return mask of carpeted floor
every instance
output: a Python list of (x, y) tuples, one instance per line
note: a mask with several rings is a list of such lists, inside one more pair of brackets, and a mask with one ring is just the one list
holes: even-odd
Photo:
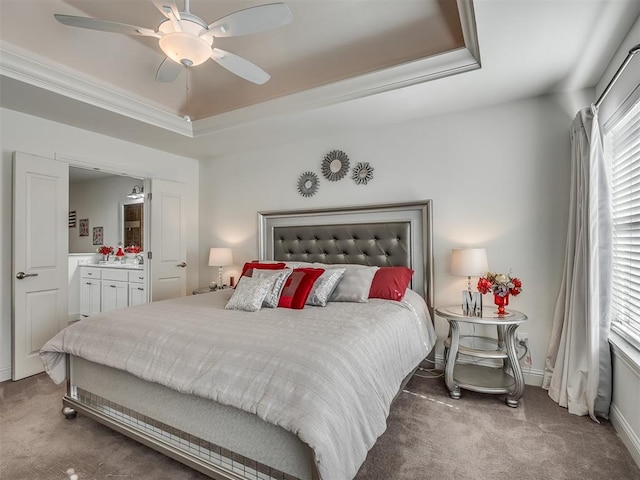
[[(464, 391), (461, 400), (450, 400), (441, 378), (429, 379), (414, 377), (392, 407), (387, 430), (369, 453), (356, 479), (415, 480), (496, 480), (501, 479), (598, 480), (603, 479), (640, 480), (640, 471), (609, 422), (596, 424), (588, 418), (570, 415), (550, 400), (543, 389), (527, 386), (520, 408), (508, 408), (499, 397)], [(0, 383), (0, 478), (8, 480), (68, 480), (74, 471), (79, 480), (202, 480), (208, 478), (83, 416), (67, 421), (60, 413), (63, 387), (55, 386), (46, 375), (42, 374), (17, 382)]]

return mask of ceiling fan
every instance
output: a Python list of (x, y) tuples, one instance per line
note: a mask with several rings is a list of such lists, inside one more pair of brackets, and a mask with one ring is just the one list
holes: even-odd
[(284, 3), (275, 3), (256, 6), (241, 10), (223, 17), (208, 25), (201, 18), (189, 12), (189, 0), (184, 1), (184, 11), (179, 11), (174, 0), (151, 0), (154, 6), (167, 18), (160, 23), (157, 30), (115, 22), (76, 16), (54, 14), (55, 19), (65, 25), (115, 33), (158, 38), (160, 47), (167, 56), (157, 71), (156, 80), (163, 82), (169, 82), (175, 80), (183, 67), (190, 67), (200, 65), (210, 58), (231, 72), (251, 82), (261, 85), (270, 79), (270, 75), (259, 67), (244, 58), (213, 46), (214, 38), (240, 36), (260, 32), (288, 24), (292, 19), (292, 13)]

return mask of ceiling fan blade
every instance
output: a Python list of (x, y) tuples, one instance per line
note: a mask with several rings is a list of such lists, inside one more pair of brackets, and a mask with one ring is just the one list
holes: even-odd
[(221, 18), (208, 26), (209, 30), (201, 36), (225, 37), (238, 36), (255, 33), (279, 27), (290, 23), (293, 17), (291, 12), (287, 6), (283, 3), (275, 3), (257, 6), (241, 10)]
[(256, 84), (261, 85), (268, 81), (271, 78), (270, 75), (256, 65), (241, 57), (226, 51), (217, 48), (213, 48), (211, 58), (223, 67), (236, 75)]
[(158, 68), (156, 75), (156, 81), (165, 83), (169, 83), (174, 81), (183, 70), (184, 66), (173, 61), (166, 57), (165, 58)]
[(154, 5), (166, 18), (171, 19), (171, 12), (177, 20), (181, 20), (181, 19), (178, 7), (176, 5), (174, 0), (150, 0)]
[(70, 16), (68, 15), (54, 14), (55, 19), (64, 25), (89, 29), (94, 30), (132, 35), (159, 37), (159, 35), (154, 31), (150, 29), (116, 22), (107, 21), (84, 17)]

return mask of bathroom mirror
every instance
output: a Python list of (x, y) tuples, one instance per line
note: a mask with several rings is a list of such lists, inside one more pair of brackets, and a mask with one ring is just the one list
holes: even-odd
[(121, 240), (124, 247), (135, 245), (140, 246), (142, 251), (144, 251), (144, 205), (143, 201), (133, 201), (135, 202), (121, 204), (121, 221), (120, 225), (121, 229)]

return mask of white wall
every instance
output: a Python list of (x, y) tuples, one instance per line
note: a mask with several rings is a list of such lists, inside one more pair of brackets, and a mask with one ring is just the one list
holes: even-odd
[[(69, 229), (69, 253), (95, 253), (98, 246), (93, 244), (93, 228), (102, 226), (104, 237), (103, 244), (116, 248), (121, 240), (121, 204), (134, 202), (126, 197), (136, 185), (142, 185), (142, 180), (120, 176), (69, 184), (69, 211), (76, 210), (78, 227)], [(89, 219), (89, 236), (79, 236), (79, 223), (79, 219)]]
[[(49, 158), (63, 157), (85, 165), (98, 167), (104, 170), (152, 178), (159, 178), (187, 183), (189, 195), (186, 199), (188, 215), (187, 232), (198, 232), (198, 161), (163, 152), (113, 138), (6, 109), (0, 109), (0, 145), (2, 152), (0, 192), (0, 214), (2, 229), (0, 236), (0, 318), (0, 381), (10, 378), (11, 366), (11, 292), (12, 184), (12, 151), (21, 151)], [(198, 235), (189, 235), (187, 247), (187, 263), (194, 266), (198, 264)], [(190, 268), (187, 275), (187, 291), (198, 287), (198, 268)]]
[[(374, 130), (347, 133), (330, 138), (294, 139), (278, 148), (231, 155), (201, 163), (201, 199), (200, 203), (201, 221), (201, 276), (203, 284), (217, 273), (206, 265), (206, 249), (211, 246), (232, 246), (236, 266), (226, 270), (226, 275), (236, 273), (243, 262), (257, 256), (257, 211), (387, 203), (433, 199), (434, 212), (435, 305), (458, 303), (467, 280), (448, 274), (451, 247), (483, 245), (487, 248), (491, 270), (514, 273), (523, 280), (524, 292), (511, 302), (512, 307), (525, 312), (531, 320), (520, 329), (529, 334), (533, 363), (528, 378), (529, 383), (540, 383), (563, 265), (568, 216), (569, 164), (569, 126), (583, 98), (585, 106), (593, 97), (593, 90), (575, 94), (536, 98)], [(337, 182), (327, 182), (320, 174), (321, 159), (333, 148), (347, 152), (353, 166), (358, 162), (368, 162), (375, 168), (373, 181), (366, 186), (356, 185), (349, 177)], [(298, 176), (306, 170), (315, 171), (321, 179), (319, 192), (311, 198), (302, 198), (295, 189)], [(448, 330), (443, 320), (437, 318), (436, 325), (441, 340)]]

